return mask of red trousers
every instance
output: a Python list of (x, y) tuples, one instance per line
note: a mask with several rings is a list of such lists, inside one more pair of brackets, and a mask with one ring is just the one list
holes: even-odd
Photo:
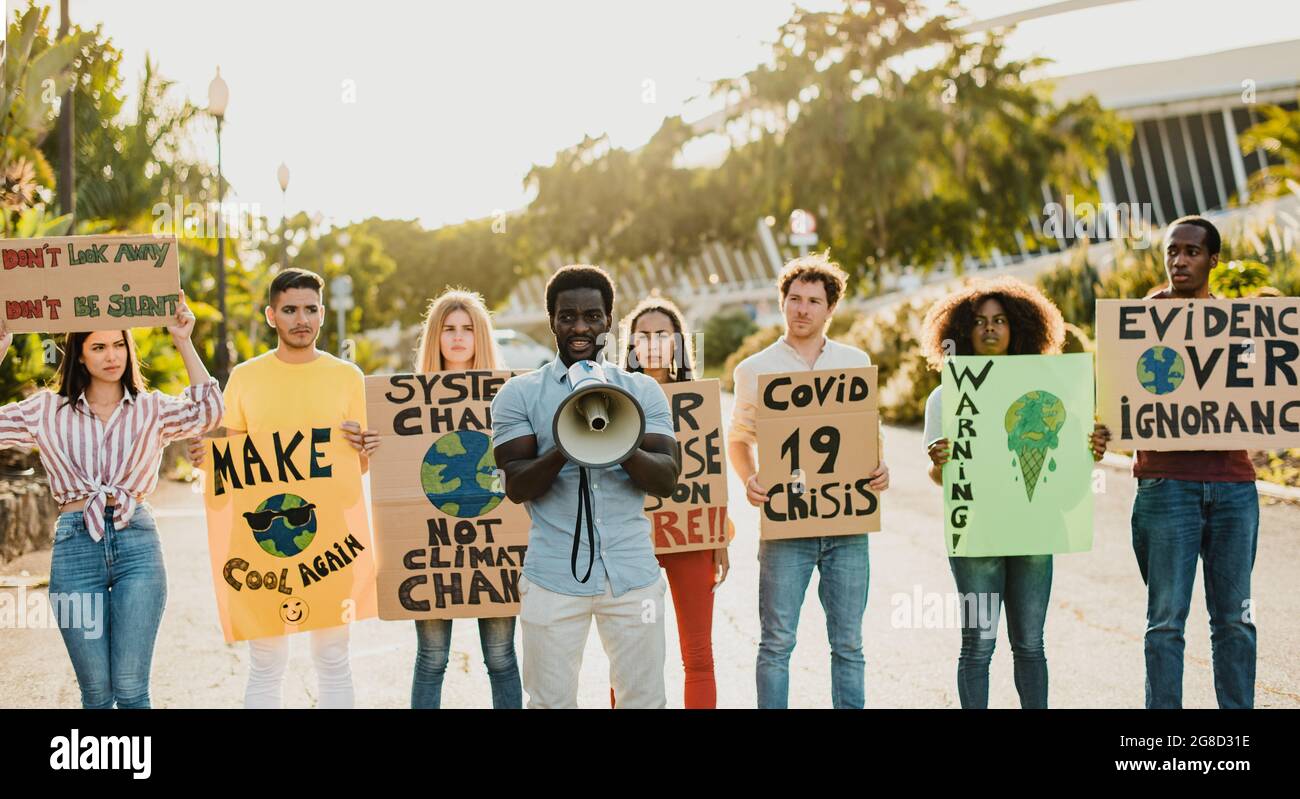
[[(712, 649), (713, 588), (715, 576), (713, 549), (705, 549), (678, 553), (661, 554), (656, 556), (668, 579), (677, 620), (680, 646), (685, 674), (684, 703), (687, 709), (716, 709), (716, 687)], [(611, 707), (616, 703), (611, 688)]]

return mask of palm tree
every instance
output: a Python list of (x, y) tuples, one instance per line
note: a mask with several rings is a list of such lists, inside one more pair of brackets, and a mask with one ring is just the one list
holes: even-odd
[(1245, 155), (1260, 149), (1272, 156), (1281, 159), (1283, 163), (1270, 165), (1251, 176), (1249, 188), (1252, 195), (1269, 197), (1282, 195), (1289, 192), (1300, 194), (1300, 109), (1289, 111), (1277, 105), (1261, 107), (1262, 120), (1240, 134), (1240, 145)]
[(6, 40), (0, 43), (0, 61), (4, 64), (0, 85), (0, 163), (4, 168), (0, 190), (0, 230), (11, 235), (15, 216), (36, 205), (42, 188), (47, 190), (54, 185), (53, 171), (40, 146), (52, 127), (58, 99), (76, 79), (71, 65), (83, 45), (84, 35), (78, 32), (50, 42), (46, 20), (49, 10), (32, 5), (11, 26), (6, 24)]

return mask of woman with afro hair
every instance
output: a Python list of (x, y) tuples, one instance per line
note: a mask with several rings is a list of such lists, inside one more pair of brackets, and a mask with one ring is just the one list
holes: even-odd
[[(1014, 679), (1022, 708), (1047, 708), (1048, 676), (1043, 634), (1052, 578), (1052, 555), (1045, 555), (948, 558), (960, 595), (978, 597), (978, 603), (962, 602), (962, 641), (957, 674), (959, 696), (962, 708), (986, 708), (988, 703), (988, 669), (996, 642), (996, 618), (1005, 603), (1008, 633), (1013, 653)], [(922, 345), (931, 369), (940, 370), (946, 355), (978, 355), (983, 356), (1059, 354), (1065, 337), (1064, 321), (1058, 308), (1037, 289), (1010, 277), (974, 282), (962, 290), (934, 303), (923, 321)], [(932, 481), (942, 486), (942, 467), (950, 459), (949, 441), (942, 437), (942, 386), (932, 391), (926, 403), (924, 439), (931, 462), (928, 473)], [(1098, 423), (1089, 441), (1095, 461), (1103, 456), (1111, 433)], [(991, 635), (977, 618), (976, 609), (988, 601), (994, 609)]]

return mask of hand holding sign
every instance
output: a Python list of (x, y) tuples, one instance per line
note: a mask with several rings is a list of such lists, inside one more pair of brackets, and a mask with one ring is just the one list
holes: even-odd
[(879, 467), (869, 475), (870, 482), (867, 484), (871, 489), (877, 492), (881, 492), (885, 490), (889, 487), (889, 470), (887, 465), (881, 460)]
[(950, 460), (950, 443), (948, 439), (944, 438), (940, 438), (929, 445), (927, 452), (933, 464), (936, 468), (941, 468)]
[(379, 447), (380, 441), (379, 431), (370, 429), (362, 431), (358, 422), (354, 421), (345, 421), (340, 426), (346, 440), (354, 449), (368, 457)]
[(189, 440), (187, 450), (187, 455), (193, 467), (200, 468), (204, 465), (206, 449), (206, 443), (205, 439), (199, 438)]
[(171, 335), (173, 343), (178, 346), (182, 342), (190, 339), (195, 325), (196, 317), (187, 305), (183, 289), (179, 294), (179, 300), (176, 312), (171, 321), (165, 327)]
[(1093, 455), (1094, 461), (1100, 461), (1104, 455), (1111, 437), (1111, 433), (1107, 427), (1099, 422), (1095, 423), (1093, 432), (1090, 437), (1089, 442)]

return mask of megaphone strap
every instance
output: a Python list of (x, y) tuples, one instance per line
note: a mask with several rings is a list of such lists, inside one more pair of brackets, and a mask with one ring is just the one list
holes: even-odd
[[(575, 579), (582, 583), (588, 582), (594, 563), (594, 516), (591, 505), (590, 489), (586, 467), (579, 467), (580, 472), (578, 513), (576, 519), (571, 558), (571, 570)], [(586, 573), (583, 577), (579, 578), (576, 571), (584, 511), (586, 517), (589, 553), (589, 560)]]

